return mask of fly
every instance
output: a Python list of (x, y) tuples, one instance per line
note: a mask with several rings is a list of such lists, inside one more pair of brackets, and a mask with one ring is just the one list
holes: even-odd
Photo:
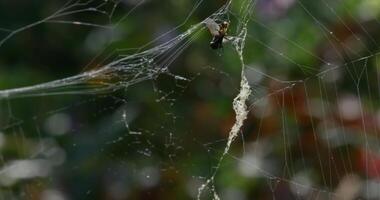
[(224, 21), (220, 24), (216, 23), (213, 19), (207, 18), (204, 22), (209, 31), (213, 37), (212, 41), (210, 43), (210, 47), (213, 49), (218, 49), (223, 47), (223, 45), (222, 45), (226, 38), (227, 32), (229, 26), (229, 22), (225, 21)]

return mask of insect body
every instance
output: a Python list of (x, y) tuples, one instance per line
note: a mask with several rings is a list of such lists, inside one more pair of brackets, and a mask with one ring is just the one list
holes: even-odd
[(212, 41), (210, 43), (210, 47), (213, 49), (218, 49), (223, 47), (222, 45), (227, 34), (229, 23), (225, 21), (220, 24), (220, 25), (218, 24), (213, 20), (209, 18), (204, 21), (204, 22), (206, 26), (209, 30), (211, 34), (213, 37)]

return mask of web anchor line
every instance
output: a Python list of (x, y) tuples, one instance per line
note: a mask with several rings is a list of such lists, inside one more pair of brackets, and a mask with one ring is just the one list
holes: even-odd
[(206, 181), (205, 183), (198, 188), (198, 192), (197, 199), (200, 200), (202, 194), (206, 188), (211, 184), (210, 188), (213, 194), (213, 200), (221, 200), (216, 190), (214, 185), (214, 181), (221, 164), (225, 157), (229, 152), (231, 146), (237, 137), (243, 126), (249, 112), (249, 109), (247, 105), (248, 100), (252, 92), (252, 90), (247, 79), (245, 72), (245, 68), (246, 66), (244, 62), (243, 51), (245, 46), (245, 42), (247, 35), (247, 24), (249, 21), (249, 12), (254, 6), (254, 2), (249, 0), (244, 2), (241, 8), (242, 21), (238, 24), (237, 39), (233, 41), (233, 45), (238, 55), (241, 67), (241, 74), (240, 89), (238, 95), (234, 99), (232, 104), (235, 115), (235, 122), (230, 131), (227, 142), (222, 155), (220, 157), (213, 173)]

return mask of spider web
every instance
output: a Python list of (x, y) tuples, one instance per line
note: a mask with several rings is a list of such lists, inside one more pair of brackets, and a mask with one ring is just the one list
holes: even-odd
[[(0, 29), (4, 35), (0, 43), (3, 52), (24, 34), (44, 25), (84, 27), (94, 32), (88, 36), (88, 51), (94, 50), (97, 55), (76, 75), (23, 87), (0, 90), (1, 108), (1, 143), (0, 195), (1, 199), (37, 198), (46, 199), (87, 198), (96, 199), (163, 198), (232, 199), (270, 198), (277, 199), (353, 199), (357, 198), (380, 199), (378, 177), (378, 134), (379, 120), (377, 99), (379, 99), (378, 42), (375, 36), (379, 22), (376, 18), (378, 11), (375, 1), (342, 3), (295, 1), (274, 0), (270, 1), (230, 0), (214, 12), (198, 18), (198, 12), (207, 4), (202, 0), (193, 2), (179, 24), (162, 32), (153, 40), (129, 49), (116, 47), (122, 40), (118, 32), (123, 24), (152, 2), (147, 1), (68, 1), (46, 18), (21, 27)], [(206, 45), (197, 48), (206, 30), (202, 21), (208, 18), (218, 21), (229, 20), (231, 24), (229, 34), (233, 39), (224, 49), (215, 53), (215, 57), (205, 60), (198, 51), (204, 51)], [(229, 102), (224, 118), (212, 113), (206, 105)], [(99, 40), (97, 33), (107, 37), (98, 49), (93, 43)], [(186, 63), (184, 57), (193, 60), (187, 70), (178, 68)], [(202, 103), (188, 102), (192, 95), (199, 95)], [(222, 130), (211, 127), (226, 123)], [(203, 87), (211, 87), (210, 91), (202, 92)], [(296, 24), (291, 21), (300, 18), (302, 22)], [(209, 80), (217, 77), (217, 81)]]

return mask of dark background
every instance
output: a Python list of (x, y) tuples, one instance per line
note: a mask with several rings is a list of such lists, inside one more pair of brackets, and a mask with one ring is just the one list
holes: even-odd
[[(213, 173), (226, 144), (226, 139), (235, 119), (231, 102), (238, 93), (242, 66), (232, 44), (224, 44), (224, 49), (212, 50), (209, 46), (211, 35), (203, 28), (188, 37), (194, 36), (185, 47), (174, 45), (172, 50), (184, 50), (179, 56), (170, 51), (160, 54), (156, 51), (146, 57), (158, 60), (162, 57), (173, 59), (166, 71), (159, 74), (156, 67), (140, 65), (130, 70), (119, 66), (123, 70), (90, 79), (85, 79), (75, 86), (33, 90), (23, 95), (0, 96), (0, 199), (195, 199), (198, 189)], [(218, 169), (213, 185), (222, 199), (352, 199), (358, 198), (373, 199), (380, 198), (378, 180), (380, 163), (378, 151), (379, 103), (378, 58), (380, 4), (375, 0), (314, 1), (300, 0), (258, 0), (249, 12), (248, 32), (244, 54), (245, 71), (253, 92), (248, 103), (250, 113), (239, 136)], [(0, 45), (0, 90), (19, 88), (61, 79), (88, 71), (100, 69), (112, 61), (138, 53), (169, 41), (203, 20), (224, 5), (225, 0), (201, 1), (175, 0), (142, 2), (129, 0), (114, 2), (93, 1), (70, 10), (75, 11), (97, 7), (103, 13), (90, 10), (43, 21), (65, 5), (63, 1), (0, 1), (0, 38), (14, 34)], [(231, 20), (229, 35), (234, 36), (241, 21), (240, 7), (246, 1), (233, 1), (230, 11), (217, 17)], [(140, 72), (144, 80), (130, 85), (132, 76)], [(209, 199), (213, 196), (206, 189), (201, 198)], [(37, 22), (34, 27), (18, 31), (18, 29)], [(186, 21), (187, 16), (199, 1), (199, 5)], [(79, 26), (78, 21), (98, 26)], [(110, 85), (110, 89), (98, 91), (105, 84)], [(75, 93), (67, 96), (67, 91)]]

